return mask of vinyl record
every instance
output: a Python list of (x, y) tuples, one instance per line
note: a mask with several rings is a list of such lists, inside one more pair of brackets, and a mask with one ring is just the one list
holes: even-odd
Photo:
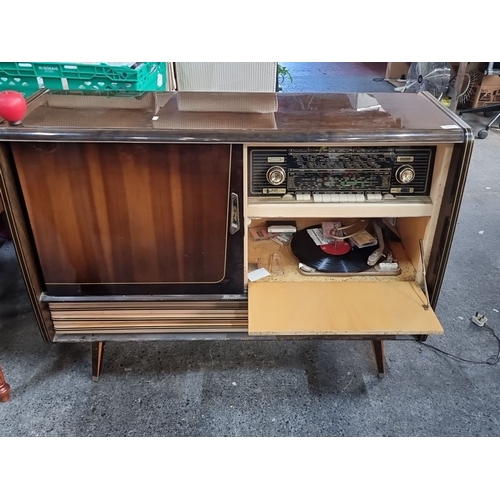
[(321, 225), (315, 225), (305, 229), (301, 230), (294, 234), (290, 244), (292, 252), (300, 262), (321, 272), (336, 273), (355, 273), (364, 271), (372, 267), (367, 264), (367, 259), (377, 247), (373, 247), (358, 248), (353, 246), (349, 252), (343, 255), (333, 255), (324, 251), (316, 244), (308, 233), (306, 229), (317, 228), (321, 228)]

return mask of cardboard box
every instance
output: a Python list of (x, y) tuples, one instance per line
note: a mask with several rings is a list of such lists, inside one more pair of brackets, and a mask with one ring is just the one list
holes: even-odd
[(472, 101), (471, 107), (473, 108), (486, 106), (487, 105), (500, 104), (500, 76), (496, 75), (491, 75), (489, 76), (484, 76), (482, 79), (481, 83), (480, 83)]
[[(277, 68), (277, 62), (175, 62), (174, 66), (176, 82), (176, 87), (178, 92), (177, 103), (179, 111), (210, 112), (261, 113), (273, 113), (277, 111), (278, 105), (276, 96)], [(236, 94), (230, 99), (217, 99), (209, 94), (213, 92), (222, 92)], [(241, 97), (245, 93), (253, 93), (253, 98)]]
[(411, 63), (407, 62), (388, 62), (387, 64), (385, 78), (387, 80), (397, 80), (404, 76), (405, 80)]
[(175, 62), (175, 67), (177, 90), (181, 92), (191, 91), (202, 92), (258, 92), (271, 93), (276, 91), (277, 63), (273, 62)]

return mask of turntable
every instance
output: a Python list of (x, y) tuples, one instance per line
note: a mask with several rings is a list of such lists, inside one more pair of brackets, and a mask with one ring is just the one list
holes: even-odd
[[(380, 221), (361, 220), (346, 226), (340, 224), (326, 236), (322, 229), (325, 225), (314, 225), (298, 231), (291, 240), (291, 251), (298, 260), (299, 272), (304, 275), (311, 276), (319, 275), (342, 276), (363, 275), (384, 276), (394, 276), (402, 273), (398, 263), (394, 258), (392, 251), (388, 243), (386, 244)], [(366, 243), (359, 243), (360, 235)], [(367, 228), (377, 235), (373, 237)]]

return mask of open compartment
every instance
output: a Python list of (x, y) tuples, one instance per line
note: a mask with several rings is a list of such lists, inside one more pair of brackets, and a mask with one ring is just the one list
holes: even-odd
[[(283, 245), (282, 236), (264, 239), (270, 219), (248, 219), (246, 264), (249, 307), (249, 335), (369, 335), (438, 334), (444, 332), (428, 301), (423, 284), (424, 275), (422, 262), (427, 262), (432, 242), (432, 216), (394, 219), (361, 218), (294, 219), (296, 230)], [(333, 222), (337, 237), (325, 246), (316, 245), (318, 234), (326, 235)], [(368, 236), (373, 236), (374, 244), (359, 249), (354, 242)], [(253, 270), (266, 269), (271, 274), (254, 281)], [(340, 255), (331, 252), (337, 241), (342, 242), (341, 248), (351, 248)], [(368, 265), (368, 261), (378, 249), (382, 254), (373, 265)], [(320, 260), (319, 270), (317, 255), (324, 255), (325, 261)], [(367, 258), (366, 266), (359, 265), (363, 258)], [(300, 254), (305, 242), (307, 251)], [(320, 248), (319, 254), (313, 249), (315, 245)], [(349, 266), (353, 255), (355, 266)], [(333, 271), (329, 266), (333, 262)]]
[[(430, 305), (425, 283), (425, 271), (432, 250), (445, 187), (450, 169), (453, 144), (419, 145), (409, 150), (390, 143), (368, 144), (312, 144), (263, 144), (244, 148), (245, 212), (245, 274), (249, 305), (249, 335), (369, 335), (425, 335), (442, 333), (443, 329)], [(368, 220), (373, 231), (373, 224), (385, 225), (383, 250), (386, 258), (389, 252), (398, 264), (398, 272), (376, 272), (370, 265), (360, 271), (331, 273), (310, 271), (299, 267), (300, 259), (293, 251), (293, 244), (281, 245), (272, 240), (255, 241), (252, 236), (253, 229), (266, 227), (269, 220), (295, 222), (297, 233), (328, 221), (349, 225), (358, 220)], [(395, 183), (400, 163), (411, 165), (415, 172), (426, 172), (425, 189), (399, 192)], [(370, 176), (355, 162), (373, 160), (382, 171), (388, 165), (392, 168), (390, 192), (381, 188), (377, 195), (377, 170), (369, 170)], [(246, 278), (258, 266), (268, 269), (270, 274), (255, 281)], [(270, 183), (275, 170), (283, 174), (278, 189), (270, 189), (263, 179)], [(335, 162), (352, 162), (345, 172)], [(393, 226), (395, 238), (387, 228)], [(426, 156), (423, 164), (420, 155)], [(366, 251), (365, 258), (373, 252)]]
[[(424, 260), (432, 242), (425, 233), (431, 217), (417, 217), (400, 219), (350, 218), (307, 219), (299, 218), (293, 220), (297, 232), (288, 234), (267, 232), (269, 219), (250, 219), (247, 229), (247, 273), (259, 268), (266, 268), (272, 274), (258, 280), (262, 282), (275, 282), (376, 281), (421, 281), (422, 263), (420, 248), (420, 240), (423, 244)], [(327, 228), (334, 224), (340, 226), (338, 238), (330, 239), (330, 244), (316, 245), (318, 237), (329, 238), (323, 231), (323, 225)], [(360, 236), (373, 238), (373, 242), (366, 241), (366, 246), (358, 248), (355, 243), (356, 239), (359, 243)], [(373, 265), (368, 265), (368, 258), (378, 249), (383, 256), (375, 261), (376, 255), (372, 259)], [(325, 257), (325, 264), (319, 268), (314, 265), (318, 255)], [(341, 248), (336, 249), (336, 240), (347, 248), (345, 254)], [(376, 223), (382, 236), (382, 243), (377, 236)], [(313, 253), (309, 260), (300, 257), (310, 255), (310, 249)], [(366, 256), (366, 265), (361, 264), (362, 256)], [(387, 262), (388, 254), (392, 254), (391, 262)], [(334, 270), (328, 268), (331, 261)], [(351, 266), (352, 257), (356, 264)], [(344, 231), (345, 226), (350, 232)]]

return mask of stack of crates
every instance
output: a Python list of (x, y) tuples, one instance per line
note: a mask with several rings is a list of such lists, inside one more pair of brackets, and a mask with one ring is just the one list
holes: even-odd
[(6, 90), (13, 90), (23, 93), (26, 98), (42, 89), (90, 92), (128, 92), (165, 91), (167, 87), (167, 62), (106, 63), (64, 63), (42, 62), (0, 62), (0, 92)]

